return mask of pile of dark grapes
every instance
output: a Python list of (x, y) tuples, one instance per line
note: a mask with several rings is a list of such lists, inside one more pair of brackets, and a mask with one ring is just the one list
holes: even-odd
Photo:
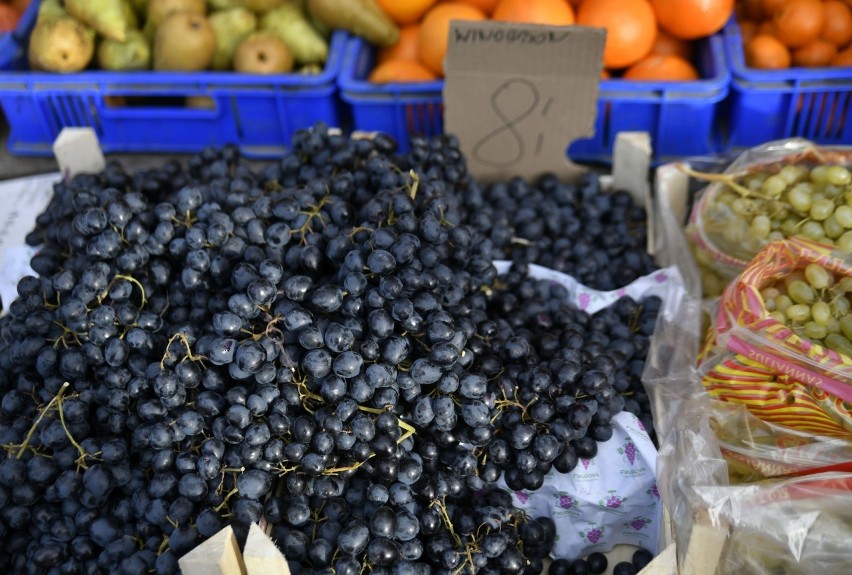
[(551, 519), (525, 517), (495, 484), (502, 474), (510, 488), (538, 489), (549, 471), (567, 472), (612, 435), (611, 418), (624, 409), (650, 422), (648, 403), (639, 379), (660, 302), (623, 300), (592, 317), (568, 306), (562, 288), (529, 278), (522, 262), (500, 278), (491, 262), (501, 255), (491, 239), (462, 223), (471, 204), (465, 194), (475, 188), (453, 137), (417, 141), (410, 155), (398, 157), (392, 139), (350, 140), (319, 126), (298, 133), (283, 160), (253, 172), (232, 147), (205, 150), (185, 167), (176, 162), (131, 175), (112, 162), (102, 174), (81, 176), (55, 186), (55, 197), (28, 240), (43, 247), (31, 262), (37, 277), (25, 277), (0, 324), (0, 567), (1, 573), (169, 574), (178, 572), (177, 559), (229, 523), (243, 539), (251, 523), (266, 518), (295, 575), (412, 575), (473, 573), (538, 575), (557, 535)]
[(656, 266), (647, 252), (647, 229), (645, 208), (635, 204), (629, 193), (621, 191), (602, 193), (598, 176), (589, 173), (579, 184), (564, 183), (552, 176), (545, 176), (533, 185), (520, 178), (487, 186), (471, 186), (464, 197), (464, 222), (490, 239), (502, 253), (502, 258), (521, 263), (534, 263), (571, 275), (585, 285), (601, 291), (615, 290), (655, 270)]

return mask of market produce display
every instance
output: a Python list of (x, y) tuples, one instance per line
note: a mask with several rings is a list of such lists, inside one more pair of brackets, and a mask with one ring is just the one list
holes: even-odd
[(332, 29), (347, 29), (379, 45), (393, 44), (398, 39), (398, 30), (391, 20), (370, 1), (313, 0), (309, 3), (286, 0), (42, 0), (28, 50), (31, 69), (68, 73), (79, 72), (92, 65), (99, 69), (114, 71), (160, 70), (185, 72), (211, 70), (259, 74), (281, 74), (296, 70), (304, 72), (316, 71), (325, 63), (329, 49), (327, 38)]
[[(512, 509), (511, 495), (494, 486), (501, 475), (511, 488), (537, 490), (548, 471), (568, 472), (612, 436), (611, 417), (630, 410), (651, 430), (650, 409), (640, 378), (661, 300), (624, 299), (592, 316), (568, 305), (560, 285), (528, 278), (524, 258), (499, 277), (492, 262), (505, 254), (469, 222), (486, 196), (468, 175), (453, 137), (414, 140), (411, 154), (397, 156), (391, 139), (350, 140), (319, 125), (294, 137), (293, 148), (282, 160), (253, 173), (232, 147), (205, 150), (185, 168), (176, 162), (131, 175), (112, 162), (103, 173), (62, 182), (28, 241), (42, 247), (30, 264), (38, 277), (25, 277), (0, 324), (0, 436), (1, 564), (8, 572), (176, 573), (177, 558), (230, 522), (243, 538), (249, 524), (265, 516), (294, 573), (426, 573), (443, 570), (509, 574), (540, 572), (555, 535), (550, 519), (524, 517)], [(582, 189), (553, 181), (538, 184), (589, 204), (600, 193), (591, 178)], [(628, 208), (626, 199), (616, 195), (609, 205), (594, 203), (599, 215)], [(591, 558), (566, 572), (600, 572), (602, 562)]]
[(691, 81), (700, 78), (693, 61), (693, 41), (710, 36), (719, 31), (731, 15), (734, 7), (733, 0), (698, 1), (694, 0), (590, 0), (577, 1), (559, 0), (459, 0), (444, 2), (433, 0), (379, 1), (379, 5), (402, 27), (398, 42), (379, 51), (376, 67), (369, 76), (370, 81), (378, 83), (427, 81), (442, 78), (450, 20), (485, 20), (565, 26), (576, 24), (607, 29), (607, 36), (604, 54), (604, 78), (621, 77), (635, 81)]
[(793, 154), (782, 160), (739, 167), (724, 175), (694, 174), (698, 177), (715, 183), (693, 208), (691, 230), (696, 259), (702, 269), (706, 295), (718, 295), (728, 281), (738, 274), (759, 251), (770, 242), (800, 236), (836, 247), (847, 253), (852, 252), (852, 199), (848, 189), (852, 179), (852, 172), (838, 159), (807, 150), (800, 155)]
[(781, 69), (792, 67), (852, 66), (852, 6), (844, 0), (743, 0), (737, 4), (737, 21), (740, 28), (745, 59), (748, 66), (761, 69)]

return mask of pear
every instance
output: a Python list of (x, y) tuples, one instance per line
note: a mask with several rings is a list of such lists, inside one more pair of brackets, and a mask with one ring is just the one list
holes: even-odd
[(124, 41), (128, 31), (132, 26), (128, 18), (128, 11), (125, 5), (125, 0), (65, 0), (64, 5), (69, 14), (84, 24), (92, 28), (102, 36), (115, 40)]
[(271, 31), (285, 43), (296, 61), (301, 64), (324, 63), (328, 55), (328, 45), (324, 38), (315, 30), (298, 4), (294, 2), (288, 2), (266, 13), (261, 20), (261, 29)]
[(160, 24), (168, 17), (173, 14), (184, 12), (201, 15), (206, 15), (206, 7), (205, 0), (149, 0), (145, 30), (152, 37)]
[(275, 35), (269, 32), (256, 32), (248, 37), (239, 44), (234, 55), (234, 68), (237, 72), (259, 74), (279, 74), (291, 72), (293, 68), (293, 58), (285, 43)]
[(39, 20), (31, 34), (28, 52), (30, 67), (35, 70), (69, 73), (78, 72), (86, 68), (93, 57), (95, 44), (94, 32), (80, 22), (68, 16), (63, 17), (59, 16)]
[(239, 43), (255, 30), (257, 26), (257, 19), (253, 12), (245, 8), (239, 7), (212, 13), (208, 19), (216, 36), (216, 53), (213, 60), (212, 69), (217, 70), (230, 70), (234, 53)]
[(241, 5), (255, 12), (262, 13), (266, 12), (283, 4), (285, 0), (241, 0)]
[(62, 6), (59, 0), (43, 0), (39, 7), (37, 18), (37, 22), (40, 22), (63, 17), (68, 17), (68, 14)]
[(216, 48), (216, 37), (212, 27), (205, 16), (186, 12), (181, 12), (167, 17), (160, 25), (157, 30), (154, 42), (154, 70), (191, 71), (198, 71), (206, 69), (212, 62)]
[(134, 71), (150, 69), (151, 52), (147, 37), (141, 32), (137, 30), (130, 30), (125, 43), (107, 39), (101, 42), (97, 50), (97, 59), (99, 67), (105, 70), (120, 71)]

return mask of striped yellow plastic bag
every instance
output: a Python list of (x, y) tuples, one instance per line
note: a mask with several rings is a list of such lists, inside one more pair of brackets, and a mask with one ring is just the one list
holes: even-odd
[(720, 300), (715, 324), (711, 329), (699, 361), (699, 367), (705, 389), (716, 399), (743, 405), (755, 416), (767, 422), (826, 437), (842, 437), (852, 439), (852, 358), (806, 339), (771, 316), (761, 295), (761, 291), (810, 264), (816, 264), (839, 277), (852, 276), (852, 259), (829, 246), (799, 238), (768, 244), (731, 285), (727, 287)]

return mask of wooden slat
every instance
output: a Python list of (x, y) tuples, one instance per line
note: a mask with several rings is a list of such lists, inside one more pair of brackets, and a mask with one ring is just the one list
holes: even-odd
[(246, 571), (243, 565), (242, 558), (232, 527), (229, 525), (178, 560), (183, 575), (246, 575)]
[(263, 531), (258, 525), (252, 523), (243, 553), (243, 558), (247, 575), (291, 575), (286, 559), (274, 543)]

